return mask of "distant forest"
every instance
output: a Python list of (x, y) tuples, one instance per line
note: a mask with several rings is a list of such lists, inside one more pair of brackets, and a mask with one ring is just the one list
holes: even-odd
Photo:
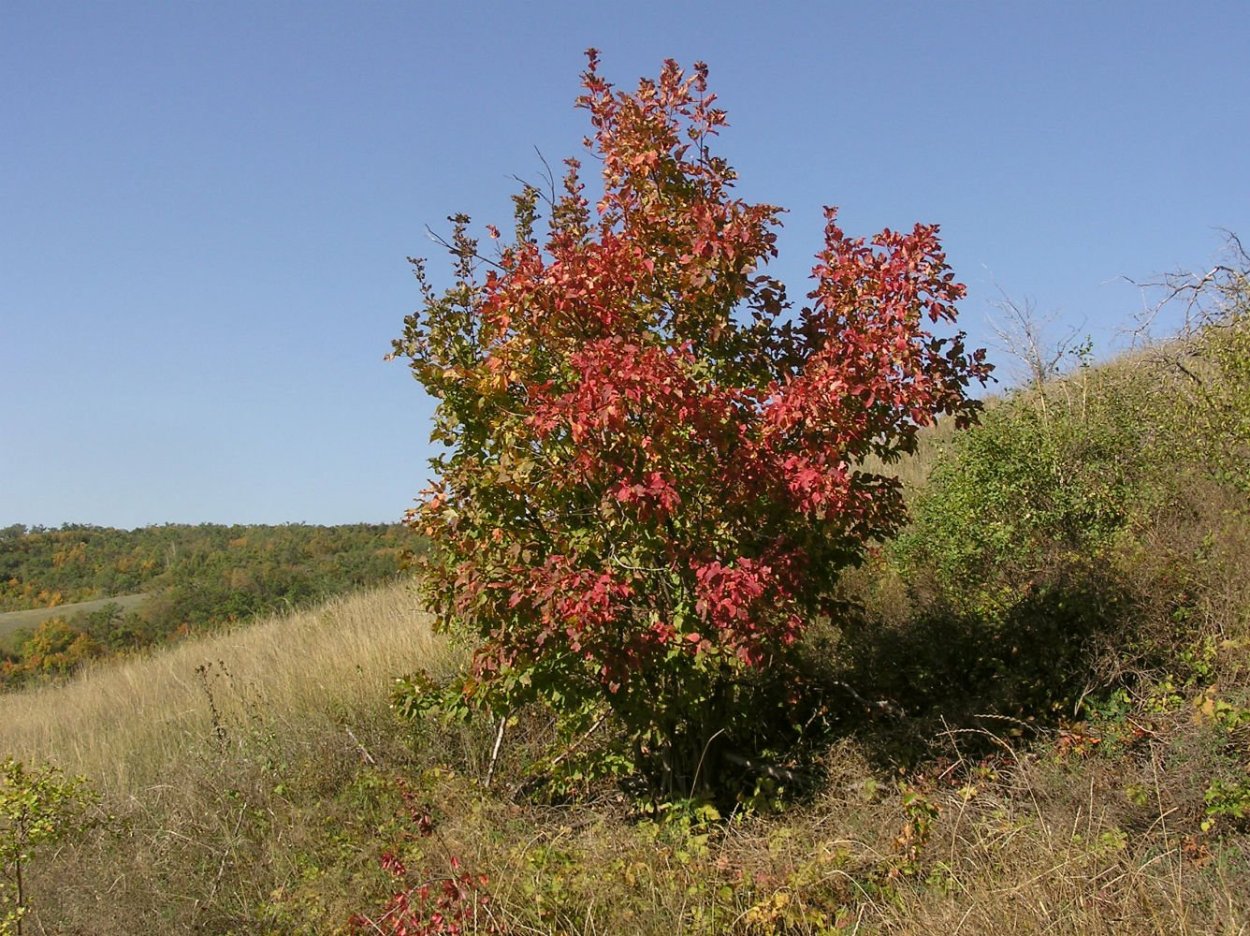
[[(280, 525), (168, 525), (129, 530), (70, 524), (54, 529), (16, 525), (0, 530), (0, 684), (10, 686), (41, 677), (68, 673), (88, 659), (137, 649), (377, 583), (399, 574), (422, 542), (403, 525), (361, 524), (334, 526)], [(39, 609), (62, 609), (66, 612), (52, 617), (32, 613)], [(84, 602), (96, 602), (87, 608), (75, 607)]]

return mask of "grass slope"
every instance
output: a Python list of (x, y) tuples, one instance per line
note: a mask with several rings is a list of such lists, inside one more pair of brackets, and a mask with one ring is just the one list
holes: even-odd
[(98, 611), (111, 604), (116, 605), (124, 612), (138, 609), (149, 596), (143, 593), (65, 604), (54, 607), (5, 612), (0, 613), (0, 636), (4, 636), (23, 628), (33, 628), (43, 621), (58, 617), (68, 620), (77, 614)]
[(916, 510), (910, 530), (847, 580), (847, 619), (813, 628), (805, 647), (828, 664), (828, 729), (802, 792), (780, 787), (795, 775), (773, 770), (724, 818), (690, 802), (643, 815), (610, 784), (584, 776), (566, 797), (534, 780), (567, 754), (543, 712), (513, 712), (502, 735), (489, 720), (398, 719), (386, 701), (394, 677), (422, 667), (437, 678), (465, 660), (433, 634), (409, 584), (399, 584), (83, 672), (71, 682), (0, 696), (0, 753), (85, 774), (104, 799), (98, 820), (71, 841), (26, 863), (30, 931), (105, 936), (150, 932), (236, 934), (397, 933), (388, 897), (399, 890), (422, 919), (408, 931), (529, 934), (996, 934), (1244, 934), (1250, 932), (1250, 505), (1250, 343), (1227, 362), (1197, 346), (1184, 371), (1143, 358), (1000, 401), (977, 429), (900, 466)]
[[(25, 870), (32, 908), (28, 931), (102, 935), (144, 932), (289, 932), (285, 924), (272, 925), (271, 896), (301, 879), (299, 839), (353, 820), (334, 805), (335, 793), (381, 762), (405, 763), (404, 740), (387, 703), (390, 681), (419, 663), (436, 670), (455, 658), (431, 633), (407, 583), (328, 601), (315, 609), (276, 617), (212, 637), (193, 639), (150, 655), (100, 663), (66, 683), (0, 695), (0, 752), (32, 764), (52, 763), (71, 774), (82, 774), (101, 795), (106, 816), (76, 844)], [(354, 854), (344, 856), (337, 837), (320, 860), (340, 872), (306, 932), (331, 932), (324, 920), (343, 925), (360, 900), (355, 875), (374, 875), (373, 892), (382, 893), (372, 830), (353, 829)]]
[[(470, 903), (466, 932), (642, 934), (920, 933), (1242, 933), (1250, 923), (1250, 873), (1242, 846), (1195, 837), (1195, 822), (1168, 804), (1178, 746), (1195, 743), (1185, 711), (1152, 726), (1144, 747), (1069, 730), (1028, 742), (987, 728), (951, 730), (928, 768), (904, 776), (873, 765), (870, 747), (850, 736), (828, 750), (822, 784), (806, 802), (774, 817), (739, 815), (726, 822), (691, 813), (641, 822), (615, 797), (554, 806), (523, 795), (528, 766), (552, 750), (541, 721), (522, 719), (506, 739), (491, 788), (485, 786), (493, 741), (491, 726), (401, 725), (385, 703), (390, 679), (418, 664), (438, 673), (461, 661), (429, 628), (408, 585), (396, 585), (139, 658), (99, 665), (70, 683), (0, 696), (0, 752), (84, 774), (102, 794), (108, 816), (74, 844), (37, 859), (27, 869), (32, 931), (107, 936), (141, 932), (197, 932), (226, 934), (347, 933), (352, 913), (379, 910), (398, 884), (377, 865), (383, 850), (403, 856), (411, 885), (449, 878), (452, 858), (488, 879), (489, 904)], [(409, 815), (430, 814), (435, 834), (420, 836)], [(997, 756), (966, 754), (989, 738)]]
[(216, 636), (189, 640), (154, 654), (98, 664), (69, 683), (0, 695), (0, 750), (29, 761), (54, 761), (68, 772), (84, 774), (106, 793), (137, 797), (147, 785), (167, 781), (200, 739), (214, 736), (214, 716), (220, 722), (241, 718), (248, 706), (263, 711), (266, 718), (302, 732), (317, 718), (333, 719), (335, 712), (385, 711), (389, 681), (419, 663), (434, 664), (449, 651), (433, 637), (408, 585), (400, 585), (332, 600), (315, 609), (277, 617)]

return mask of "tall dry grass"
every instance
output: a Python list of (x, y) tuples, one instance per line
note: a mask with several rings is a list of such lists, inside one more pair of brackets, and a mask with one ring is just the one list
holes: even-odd
[(268, 722), (305, 734), (315, 721), (376, 713), (387, 704), (389, 681), (419, 665), (434, 670), (451, 663), (453, 651), (431, 632), (428, 616), (420, 610), (412, 583), (400, 582), (381, 589), (331, 600), (324, 605), (251, 624), (227, 633), (191, 640), (152, 655), (98, 664), (70, 682), (0, 696), (0, 752), (28, 762), (53, 762), (69, 773), (86, 775), (102, 792), (127, 795), (164, 780), (189, 749), (245, 718), (244, 707), (263, 711)]
[[(0, 696), (0, 752), (31, 764), (49, 763), (85, 778), (103, 798), (100, 825), (73, 845), (42, 856), (28, 868), (32, 931), (115, 936), (144, 932), (255, 933), (338, 930), (357, 907), (376, 864), (372, 829), (385, 818), (368, 781), (352, 793), (361, 774), (385, 774), (406, 764), (409, 741), (388, 704), (392, 679), (419, 667), (436, 673), (458, 664), (454, 650), (433, 634), (410, 581), (397, 583), (161, 650), (149, 656), (99, 664), (66, 683)], [(335, 925), (294, 925), (281, 898), (312, 874), (318, 877), (315, 918)]]
[[(1195, 794), (1165, 770), (1170, 738), (1193, 729), (1183, 711), (1142, 751), (1110, 756), (1046, 746), (1008, 751), (990, 765), (965, 760), (959, 749), (915, 782), (930, 810), (919, 825), (901, 790), (848, 737), (828, 753), (824, 784), (808, 804), (771, 818), (740, 817), (708, 827), (639, 823), (608, 804), (542, 805), (479, 784), (484, 770), (444, 769), (444, 762), (487, 757), (492, 732), (466, 737), (431, 727), (418, 749), (386, 707), (390, 679), (419, 665), (436, 672), (459, 662), (454, 651), (432, 634), (410, 585), (398, 584), (137, 659), (98, 667), (69, 684), (0, 697), (0, 750), (31, 762), (50, 761), (93, 780), (116, 816), (96, 836), (41, 858), (31, 867), (32, 932), (116, 936), (144, 932), (347, 933), (350, 914), (380, 906), (392, 883), (376, 867), (380, 851), (401, 846), (416, 867), (437, 875), (451, 853), (490, 878), (493, 917), (513, 933), (861, 933), (1059, 933), (1242, 934), (1247, 932), (1247, 870), (1235, 837), (1225, 846), (1196, 834)], [(436, 838), (404, 837), (394, 777), (403, 775), (439, 818)], [(527, 755), (525, 743), (510, 735), (508, 760)], [(1136, 805), (1124, 790), (1150, 794)]]

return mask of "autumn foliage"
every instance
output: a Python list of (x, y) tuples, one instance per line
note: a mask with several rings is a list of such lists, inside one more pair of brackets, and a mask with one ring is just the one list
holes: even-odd
[(409, 519), (435, 543), (424, 569), (424, 595), (443, 627), (472, 639), (472, 671), (457, 689), (462, 699), (501, 714), (536, 700), (552, 707), (572, 730), (587, 730), (609, 712), (629, 742), (626, 758), (661, 791), (686, 793), (701, 782), (710, 740), (725, 736), (750, 674), (785, 667), (808, 622), (833, 612), (832, 591), (839, 572), (901, 526), (905, 514), (898, 482), (862, 467), (870, 459), (888, 463), (914, 448), (917, 431), (943, 414), (965, 423), (977, 409), (966, 390), (989, 373), (981, 352), (966, 349), (962, 334), (939, 338), (929, 329), (952, 322), (965, 288), (953, 279), (933, 225), (857, 239), (843, 233), (830, 207), (805, 306), (796, 309), (767, 266), (775, 256), (780, 207), (735, 198), (733, 169), (711, 149), (724, 120), (700, 63), (688, 74), (673, 61), (631, 93), (617, 92), (600, 74), (592, 51), (577, 106), (587, 112), (593, 131), (585, 142), (602, 171), (602, 194), (591, 202), (575, 158), (548, 194), (527, 185), (515, 198), (515, 237), (484, 254), (463, 216), (452, 218), (456, 284), (439, 294), (414, 260), (425, 300), (394, 345), (438, 404), (433, 437), (447, 448), (433, 462), (436, 477)]

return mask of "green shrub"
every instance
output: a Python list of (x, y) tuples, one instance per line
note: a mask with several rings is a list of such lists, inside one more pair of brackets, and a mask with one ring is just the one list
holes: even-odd
[(1157, 498), (1158, 481), (1173, 469), (1169, 430), (1156, 390), (1159, 375), (1145, 361), (1127, 360), (1098, 369), (1087, 369), (1038, 391), (1022, 392), (987, 408), (980, 425), (956, 436), (913, 506), (913, 523), (892, 554), (912, 579), (964, 609), (990, 614), (1004, 610), (1057, 569), (1105, 556), (1135, 515)]
[(1193, 329), (1181, 337), (1180, 352), (1171, 359), (1175, 370), (1185, 377), (1182, 386), (1185, 392), (1179, 401), (1185, 416), (1183, 436), (1195, 456), (1203, 459), (1218, 480), (1234, 487), (1244, 494), (1250, 494), (1250, 258), (1238, 246), (1240, 266), (1220, 266), (1195, 284), (1194, 302), (1198, 312)]
[(86, 828), (86, 810), (95, 800), (82, 778), (66, 778), (58, 769), (48, 766), (32, 770), (10, 757), (0, 763), (0, 862), (3, 868), (3, 877), (0, 881), (0, 933), (22, 933), (22, 921), (29, 909), (29, 895), (23, 879), (23, 870), (40, 846), (51, 844)]

